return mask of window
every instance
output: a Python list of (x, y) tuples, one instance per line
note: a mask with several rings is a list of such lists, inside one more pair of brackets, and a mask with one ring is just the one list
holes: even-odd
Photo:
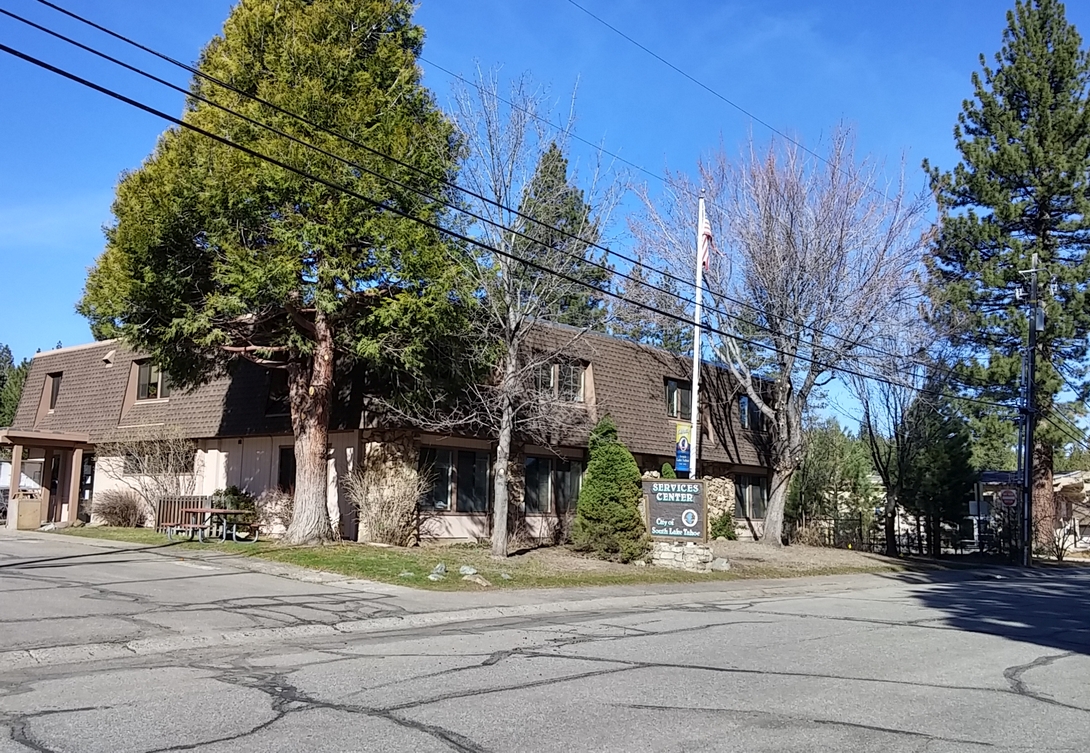
[(443, 511), (472, 512), (484, 513), (489, 510), (490, 455), (470, 450), (453, 450), (424, 447), (420, 455), (420, 470), (431, 474), (431, 487), (421, 504), (425, 508)]
[(766, 476), (740, 475), (736, 477), (735, 484), (736, 499), (735, 506), (737, 516), (752, 519), (764, 519), (768, 493), (768, 480)]
[(585, 368), (583, 364), (578, 362), (567, 362), (558, 365), (559, 377), (559, 399), (568, 402), (584, 402), (584, 380)]
[(168, 379), (158, 366), (150, 362), (142, 362), (138, 367), (137, 400), (151, 400), (168, 398), (170, 394), (170, 388)]
[(666, 379), (666, 400), (668, 416), (672, 418), (691, 419), (691, 402), (692, 394), (690, 382), (673, 379)]
[(268, 393), (265, 414), (269, 416), (279, 416), (290, 415), (290, 407), (287, 370), (281, 369), (273, 369), (268, 371)]
[(296, 482), (296, 459), (293, 445), (279, 447), (278, 461), (277, 484), (279, 490), (286, 493), (294, 494)]
[(58, 372), (48, 375), (49, 381), (49, 411), (52, 412), (55, 408), (58, 400), (62, 379), (62, 372)]
[(535, 388), (539, 393), (552, 394), (554, 390), (554, 364), (540, 364), (535, 369)]
[(488, 512), (490, 459), (488, 454), (461, 450), (457, 452), (458, 458), (456, 470), (456, 505), (459, 512)]
[(739, 398), (739, 420), (742, 428), (757, 431), (764, 431), (764, 415), (754, 401), (744, 395)]
[(583, 461), (553, 458), (527, 457), (525, 461), (525, 511), (529, 514), (546, 514), (554, 512), (564, 514), (574, 510), (577, 502), (583, 470)]

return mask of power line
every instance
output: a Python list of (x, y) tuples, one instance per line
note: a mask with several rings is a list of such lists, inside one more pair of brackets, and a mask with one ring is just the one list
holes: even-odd
[(677, 73), (767, 129), (811, 155), (832, 167), (831, 162), (750, 111), (746, 109), (709, 85), (698, 79), (645, 45), (574, 0), (567, 0), (570, 4), (668, 67)]
[[(535, 218), (464, 187), (442, 176), (435, 175), (358, 141), (207, 74), (199, 69), (179, 61), (46, 0), (36, 0), (43, 4), (130, 45), (171, 63), (202, 79), (247, 98), (382, 158), (438, 181), (451, 188), (557, 233), (579, 241), (628, 263), (689, 287), (694, 287), (694, 282), (653, 266), (562, 229), (553, 227)], [(57, 32), (4, 9), (0, 9), (0, 13), (185, 95), (207, 104), (350, 166), (361, 170), (493, 226), (502, 227), (493, 220), (425, 193), (392, 177), (385, 175), (242, 114)], [(783, 322), (856, 347), (860, 347), (887, 358), (901, 358), (905, 356), (884, 351), (875, 346), (822, 330), (812, 325), (782, 317)], [(759, 314), (765, 313), (759, 308), (709, 287), (709, 292), (725, 300)], [(644, 287), (652, 287), (652, 283), (607, 268), (590, 260), (583, 261)], [(708, 310), (730, 319), (738, 319), (737, 315), (709, 305)], [(913, 360), (914, 362), (955, 375), (952, 370)], [(771, 328), (752, 322), (748, 323), (771, 334)], [(526, 234), (503, 227), (509, 231), (528, 239)], [(516, 105), (496, 96), (511, 107)], [(689, 304), (692, 299), (682, 298)], [(979, 386), (964, 384), (973, 388)]]
[[(1, 43), (0, 50), (55, 74), (210, 139), (331, 189), (362, 201), (381, 211), (392, 213), (453, 238), (574, 284), (589, 288), (615, 299), (688, 325), (688, 318), (633, 300), (612, 292), (600, 290), (587, 282), (511, 253), (493, 247), (467, 235), (441, 226), (429, 220), (414, 216), (401, 208), (371, 198), (226, 138), (124, 95)], [(897, 382), (848, 368), (823, 363), (815, 359), (796, 354), (795, 359), (821, 366), (830, 371), (851, 375), (877, 382), (898, 386)], [(745, 338), (711, 327), (704, 327), (709, 331), (745, 344), (784, 355), (788, 354), (770, 345)], [(962, 398), (970, 401), (1002, 408), (1010, 407), (997, 403), (971, 398)], [(924, 393), (935, 391), (921, 388)]]

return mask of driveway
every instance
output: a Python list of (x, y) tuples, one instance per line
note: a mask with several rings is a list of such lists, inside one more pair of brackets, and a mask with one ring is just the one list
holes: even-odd
[(105, 549), (72, 540), (0, 536), (0, 753), (11, 751), (568, 751), (948, 751), (1083, 750), (1090, 721), (1090, 574), (1083, 570), (1022, 574), (1015, 570), (832, 578), (758, 583), (717, 583), (704, 587), (464, 594), (435, 594), (317, 575), (312, 582), (241, 569), (233, 559), (177, 557), (176, 550)]

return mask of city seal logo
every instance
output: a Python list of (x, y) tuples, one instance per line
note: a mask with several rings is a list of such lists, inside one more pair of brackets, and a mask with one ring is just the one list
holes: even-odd
[(695, 509), (688, 509), (683, 512), (681, 517), (683, 525), (690, 528), (696, 526), (699, 519), (699, 517)]

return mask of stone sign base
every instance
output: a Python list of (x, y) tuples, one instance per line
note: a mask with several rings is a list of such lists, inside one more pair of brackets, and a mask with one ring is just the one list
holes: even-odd
[(701, 572), (724, 571), (729, 570), (729, 563), (724, 559), (714, 557), (710, 546), (689, 542), (653, 541), (649, 558), (651, 565), (694, 572)]

